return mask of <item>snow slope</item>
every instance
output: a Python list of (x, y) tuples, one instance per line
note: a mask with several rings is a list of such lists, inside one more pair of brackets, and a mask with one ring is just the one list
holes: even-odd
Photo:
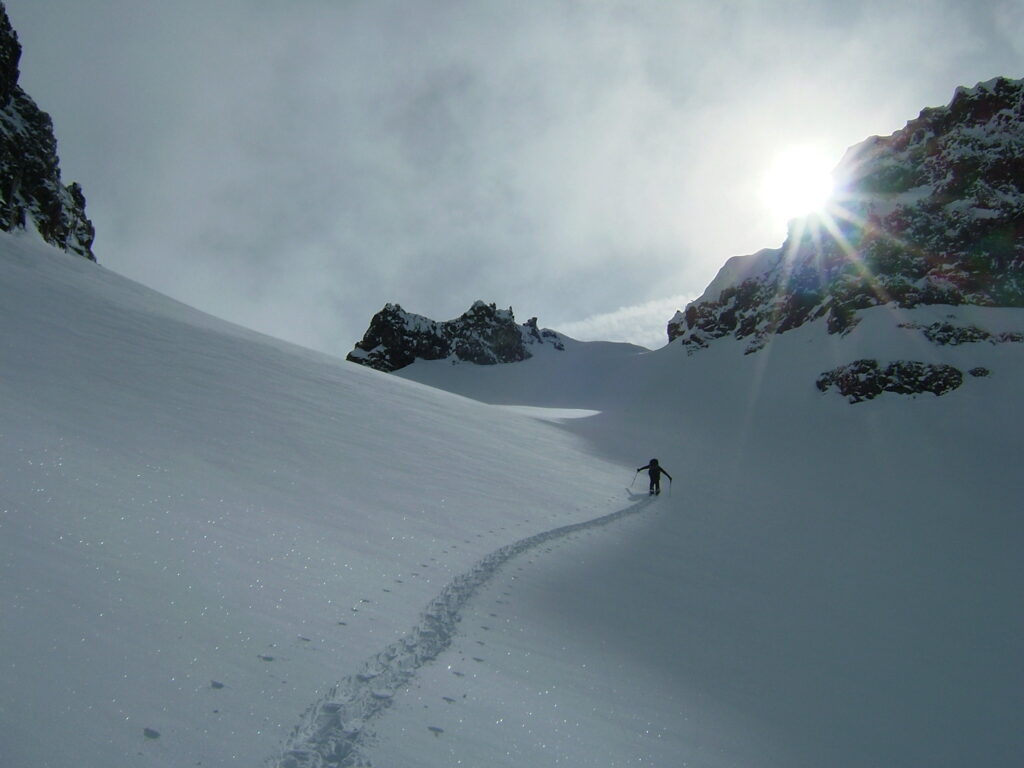
[(512, 364), (476, 365), (446, 360), (418, 360), (397, 371), (393, 375), (490, 403), (521, 406), (538, 405), (546, 408), (599, 409), (613, 407), (631, 394), (629, 377), (622, 375), (647, 353), (646, 349), (632, 344), (613, 342), (583, 342), (558, 334), (563, 351), (542, 344), (531, 348), (531, 358)]
[[(1024, 346), (1019, 343), (934, 346), (914, 327), (949, 321), (1002, 333), (1024, 331), (1024, 312), (1013, 309), (935, 306), (903, 311), (878, 306), (848, 336), (828, 335), (820, 321), (775, 337), (757, 354), (745, 355), (742, 341), (722, 340), (691, 356), (677, 344), (639, 357), (619, 376), (630, 395), (596, 417), (565, 423), (610, 459), (639, 465), (655, 454), (675, 477), (675, 488), (630, 523), (588, 531), (496, 580), (466, 607), (464, 636), (408, 689), (378, 726), (378, 743), (369, 753), (375, 766), (491, 765), (906, 766), (1017, 765), (1024, 754), (1024, 668), (1018, 658), (1024, 634), (1021, 493), (1016, 473), (1024, 442), (1019, 386), (1024, 374)], [(941, 397), (890, 395), (855, 404), (814, 386), (820, 372), (863, 357), (988, 367), (989, 377), (966, 376), (962, 387)], [(456, 386), (488, 400), (484, 379), (466, 377)], [(536, 406), (562, 401), (559, 396), (537, 398)]]
[[(815, 322), (773, 338), (755, 355), (728, 338), (690, 355), (677, 344), (651, 353), (597, 345), (562, 370), (554, 357), (489, 368), (416, 363), (401, 373), (505, 406), (486, 405), (299, 349), (211, 319), (96, 267), (27, 239), (0, 237), (0, 443), (5, 477), (0, 499), (0, 764), (16, 766), (209, 765), (538, 766), (1011, 766), (1024, 754), (1019, 646), (1024, 635), (1021, 494), (1016, 473), (1024, 441), (1020, 400), (1024, 344), (978, 342), (936, 347), (919, 330), (938, 321), (977, 324), (995, 333), (1024, 332), (1022, 311), (972, 307), (873, 308), (847, 336), (829, 335)], [(819, 373), (863, 357), (934, 362), (990, 370), (943, 397), (891, 395), (856, 404), (814, 385)], [(632, 472), (654, 454), (673, 475), (675, 487), (653, 500)]]
[(631, 504), (621, 488), (624, 469), (584, 453), (580, 440), (549, 424), (344, 363), (218, 321), (24, 235), (0, 237), (0, 416), (0, 666), (0, 766), (258, 765), (279, 755), (302, 714), (337, 682), (416, 624), (423, 609), (453, 578), (496, 549), (539, 532), (620, 510)]

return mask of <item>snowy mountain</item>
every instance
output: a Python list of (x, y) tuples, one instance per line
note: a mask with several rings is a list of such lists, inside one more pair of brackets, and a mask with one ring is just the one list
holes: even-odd
[[(465, 607), (451, 649), (422, 670), (382, 716), (364, 753), (371, 765), (633, 765), (863, 766), (868, 765), (1012, 765), (1023, 751), (1018, 689), (1024, 679), (1012, 641), (1024, 628), (1018, 597), (1024, 582), (1024, 565), (1016, 554), (1024, 538), (1014, 464), (1024, 444), (1017, 391), (1024, 369), (1024, 345), (979, 340), (935, 346), (917, 329), (947, 323), (1012, 335), (1024, 330), (1024, 311), (1014, 308), (933, 306), (868, 308), (848, 334), (829, 334), (823, 318), (770, 338), (758, 354), (746, 354), (745, 340), (721, 339), (694, 356), (676, 344), (609, 365), (602, 382), (566, 379), (565, 387), (598, 412), (564, 424), (596, 452), (634, 469), (656, 455), (674, 476), (674, 488), (634, 518), (582, 533), (488, 581)], [(916, 360), (960, 370), (987, 369), (989, 376), (965, 376), (960, 387), (942, 396), (889, 392), (851, 407), (845, 398), (814, 386), (820, 375), (847, 360)], [(501, 388), (567, 358), (551, 356), (506, 366), (456, 366), (417, 362), (398, 373), (411, 378), (428, 372), (435, 385), (499, 403), (515, 387)], [(536, 387), (520, 398), (537, 406), (562, 405), (558, 387)], [(562, 460), (568, 478), (587, 467)]]
[[(675, 344), (606, 368), (601, 414), (489, 406), (262, 337), (197, 312), (23, 234), (0, 236), (0, 433), (5, 482), (0, 490), (0, 764), (16, 766), (196, 765), (377, 766), (658, 764), (808, 766), (1013, 764), (1024, 748), (1019, 723), (1022, 545), (1015, 463), (1023, 447), (1018, 390), (1024, 367), (1023, 346), (975, 341), (940, 348), (956, 366), (990, 369), (944, 397), (880, 398), (852, 407), (809, 384), (826, 361), (883, 354), (900, 360), (922, 345), (918, 330), (892, 333), (891, 308), (875, 307), (844, 337), (820, 332), (821, 320), (775, 338), (756, 356), (725, 340), (692, 357)], [(927, 327), (948, 316), (1005, 333), (1024, 331), (1020, 309), (920, 307), (898, 312), (903, 322)], [(676, 486), (652, 502), (633, 471), (652, 455), (660, 457)], [(438, 365), (438, 377), (541, 366), (568, 358), (553, 351), (513, 366)]]
[[(771, 337), (823, 318), (828, 334), (848, 334), (869, 307), (889, 306), (907, 309), (931, 305), (1024, 307), (1024, 81), (997, 78), (970, 88), (958, 88), (948, 106), (923, 110), (919, 117), (889, 137), (874, 137), (848, 150), (836, 172), (842, 186), (829, 210), (793, 222), (784, 246), (729, 260), (703, 294), (668, 322), (668, 338), (694, 351), (726, 336), (744, 340), (750, 354), (763, 348)], [(460, 319), (445, 324), (405, 313), (393, 304), (374, 317), (368, 332), (347, 359), (387, 371), (404, 370), (402, 376), (493, 402), (527, 403), (550, 402), (584, 404), (573, 398), (579, 382), (610, 380), (589, 372), (590, 364), (574, 358), (552, 379), (552, 365), (488, 372), (468, 371), (451, 378), (426, 361), (441, 359), (486, 363), (523, 361), (531, 355), (525, 342), (542, 341), (534, 326), (517, 329), (511, 315), (479, 302)], [(813, 381), (822, 392), (834, 389), (855, 403), (885, 393), (942, 395), (960, 386), (967, 375), (989, 376), (983, 365), (961, 370), (942, 362), (861, 358), (820, 371)], [(907, 325), (935, 346), (984, 340), (993, 344), (1024, 342), (1016, 333), (954, 323), (946, 316), (927, 325)], [(582, 393), (587, 407), (608, 399), (588, 389)], [(624, 360), (639, 351), (619, 347)], [(622, 360), (598, 356), (614, 365)]]
[(7, 231), (33, 226), (45, 241), (70, 252), (95, 260), (91, 249), (94, 237), (93, 225), (85, 213), (85, 199), (81, 188), (76, 182), (64, 187), (61, 177), (52, 122), (48, 114), (42, 111), (18, 84), (21, 47), (2, 3), (0, 3), (0, 202), (2, 209), (0, 216), (0, 230)]
[[(389, 304), (373, 317), (363, 338), (348, 355), (346, 360), (486, 402), (498, 404), (529, 405), (541, 402), (548, 406), (566, 408), (599, 408), (622, 393), (617, 379), (627, 362), (648, 350), (633, 344), (607, 342), (582, 342), (551, 330), (538, 328), (536, 317), (517, 325), (511, 308), (502, 310), (478, 300), (459, 318), (441, 322), (405, 311), (398, 304)], [(450, 376), (446, 369), (456, 364), (463, 369), (458, 376)]]
[[(395, 364), (394, 350), (449, 345), (447, 353), (388, 374), (299, 348), (209, 317), (18, 230), (0, 235), (0, 631), (0, 766), (404, 766), (708, 766), (814, 767), (1016, 765), (1024, 751), (1019, 640), (1024, 635), (1021, 495), (1015, 471), (1024, 445), (1019, 387), (1024, 371), (1024, 309), (985, 302), (858, 301), (844, 324), (840, 288), (857, 282), (839, 269), (803, 315), (794, 297), (739, 304), (730, 330), (726, 291), (792, 286), (772, 251), (728, 264), (695, 311), (716, 321), (653, 353), (631, 345), (576, 342), (479, 303), (465, 317), (466, 336), (390, 305), (391, 327), (360, 349)], [(664, 493), (652, 498), (637, 470), (655, 455), (674, 478)], [(452, 365), (452, 361), (516, 359), (515, 365)], [(936, 273), (919, 277), (921, 292), (940, 283)], [(1003, 93), (998, 82), (967, 93)]]
[(493, 304), (476, 301), (467, 312), (455, 319), (441, 322), (407, 312), (398, 304), (388, 304), (372, 318), (368, 330), (347, 357), (349, 361), (387, 372), (398, 370), (418, 360), (447, 360), (452, 363), (465, 362), (484, 365), (522, 361), (532, 357), (531, 349), (545, 344), (559, 351), (564, 349), (564, 338), (550, 329), (538, 329), (536, 317), (521, 325), (516, 324), (512, 309), (500, 310)]
[[(571, 371), (555, 356), (489, 368), (415, 361), (397, 374), (485, 401), (564, 407), (569, 401), (601, 412), (565, 424), (604, 456), (639, 467), (653, 453), (676, 476), (676, 496), (659, 499), (642, 520), (595, 531), (490, 583), (463, 610), (465, 628), (439, 664), (426, 667), (375, 728), (377, 740), (365, 751), (374, 765), (756, 765), (761, 766), (1016, 765), (1024, 754), (1019, 693), (1024, 677), (1012, 640), (1024, 631), (1021, 498), (1013, 466), (1024, 445), (1018, 388), (1024, 368), (1024, 311), (1019, 302), (1020, 226), (1021, 83), (1002, 79), (958, 91), (949, 107), (927, 111), (892, 138), (872, 140), (847, 154), (848, 194), (830, 224), (796, 223), (786, 245), (727, 263), (708, 290), (669, 326), (674, 343), (657, 351), (617, 356), (606, 368), (585, 364)], [(469, 667), (473, 681), (452, 680)]]
[(924, 109), (919, 117), (889, 137), (874, 137), (850, 149), (835, 173), (842, 187), (832, 208), (818, 216), (793, 222), (784, 246), (729, 261), (703, 295), (669, 322), (668, 336), (695, 350), (724, 335), (746, 340), (751, 352), (763, 347), (770, 335), (784, 333), (819, 318), (826, 318), (829, 333), (846, 333), (858, 320), (859, 310), (884, 304), (906, 308), (927, 305), (1024, 306), (1024, 81), (998, 78), (969, 89), (959, 87), (947, 107)]

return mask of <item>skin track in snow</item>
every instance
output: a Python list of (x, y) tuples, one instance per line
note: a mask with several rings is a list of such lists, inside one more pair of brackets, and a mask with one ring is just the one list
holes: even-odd
[(368, 723), (388, 707), (394, 695), (412, 679), (423, 665), (435, 659), (450, 646), (460, 619), (460, 611), (473, 594), (512, 559), (546, 543), (584, 530), (605, 526), (642, 511), (654, 499), (646, 498), (621, 510), (589, 521), (563, 526), (525, 538), (494, 551), (468, 571), (450, 582), (428, 606), (421, 617), (421, 622), (400, 640), (389, 645), (364, 664), (359, 672), (346, 678), (333, 687), (325, 698), (312, 706), (294, 732), (283, 755), (273, 764), (274, 768), (345, 768), (370, 765), (360, 754), (360, 746), (367, 732)]

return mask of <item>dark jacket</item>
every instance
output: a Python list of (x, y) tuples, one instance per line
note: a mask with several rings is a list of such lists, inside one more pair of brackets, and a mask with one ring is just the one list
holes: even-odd
[(657, 461), (652, 460), (649, 464), (637, 469), (638, 473), (640, 471), (648, 470), (650, 478), (652, 482), (659, 482), (661, 474), (663, 474), (668, 477), (670, 481), (672, 481), (672, 477), (667, 471), (663, 469)]

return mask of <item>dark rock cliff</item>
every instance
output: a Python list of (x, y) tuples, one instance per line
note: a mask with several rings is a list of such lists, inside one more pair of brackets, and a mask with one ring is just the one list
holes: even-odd
[(33, 225), (47, 243), (95, 261), (92, 247), (95, 231), (85, 212), (85, 200), (81, 187), (76, 183), (64, 186), (62, 182), (52, 121), (18, 85), (21, 46), (2, 3), (0, 3), (0, 227), (4, 232)]
[(535, 317), (522, 325), (516, 324), (512, 309), (502, 310), (478, 300), (466, 313), (453, 320), (441, 322), (407, 312), (396, 304), (388, 304), (374, 316), (363, 338), (347, 356), (349, 361), (388, 372), (403, 368), (418, 359), (427, 360), (450, 359), (454, 362), (466, 362), (483, 365), (523, 361), (531, 356), (530, 346), (549, 343), (556, 349), (565, 349), (559, 334), (547, 329), (539, 329)]

